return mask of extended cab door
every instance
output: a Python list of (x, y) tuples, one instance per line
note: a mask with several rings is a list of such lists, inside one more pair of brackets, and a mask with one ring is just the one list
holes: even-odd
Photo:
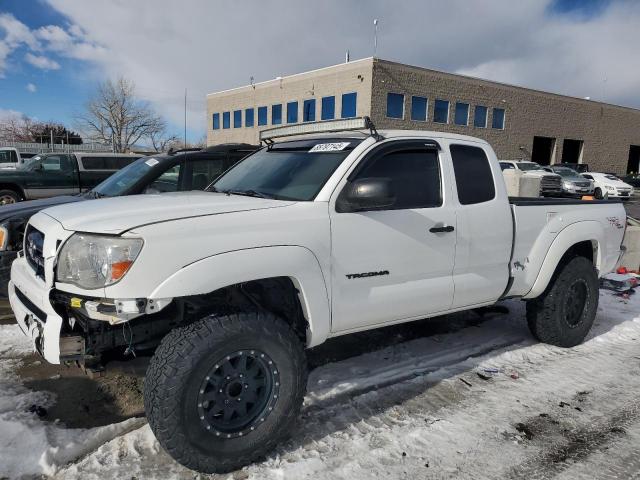
[[(414, 318), (448, 310), (453, 300), (453, 282), (452, 277), (456, 240), (456, 217), (455, 206), (451, 204), (446, 180), (450, 174), (436, 146), (425, 141), (407, 140), (393, 140), (379, 144), (363, 158), (335, 193), (330, 205), (332, 268), (332, 331), (348, 331), (388, 322)], [(381, 210), (339, 213), (336, 204), (352, 182), (361, 178), (389, 178), (396, 197), (393, 205)]]
[(32, 199), (45, 198), (60, 195), (79, 193), (77, 163), (70, 155), (64, 154), (53, 154), (44, 156), (34, 168), (26, 174), (25, 187), (25, 193), (28, 199)]
[(484, 143), (466, 142), (461, 140), (450, 143), (449, 148), (455, 179), (456, 194), (454, 200), (457, 204), (457, 242), (453, 277), (455, 288), (453, 308), (457, 308), (494, 302), (505, 292), (510, 274), (509, 266), (513, 239), (513, 220), (500, 167), (492, 150)]

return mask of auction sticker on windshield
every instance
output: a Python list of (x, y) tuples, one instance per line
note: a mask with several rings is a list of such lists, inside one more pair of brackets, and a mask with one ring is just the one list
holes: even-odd
[(148, 166), (152, 167), (158, 164), (159, 162), (158, 160), (154, 158), (150, 158), (145, 162)]
[(343, 150), (350, 145), (350, 142), (339, 142), (335, 143), (330, 143), (318, 144), (309, 150), (309, 152), (326, 152), (339, 151)]

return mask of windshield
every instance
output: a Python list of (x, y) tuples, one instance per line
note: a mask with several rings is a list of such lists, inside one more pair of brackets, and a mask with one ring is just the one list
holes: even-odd
[(143, 177), (148, 174), (159, 161), (154, 158), (144, 157), (139, 159), (118, 171), (96, 186), (89, 194), (93, 196), (104, 196), (111, 197), (123, 195)]
[(560, 167), (558, 168), (554, 168), (553, 171), (563, 177), (578, 177), (578, 175), (576, 171), (569, 168), (564, 167)]
[(617, 181), (622, 181), (622, 180), (614, 175), (610, 174), (608, 174), (604, 177), (610, 180)]
[(246, 158), (231, 169), (212, 185), (208, 190), (288, 200), (309, 201), (314, 199), (333, 172), (347, 156), (359, 140), (347, 139), (340, 139), (340, 141), (308, 141), (287, 142), (262, 149)]
[(523, 171), (542, 170), (542, 167), (536, 163), (532, 162), (520, 162), (517, 164), (519, 168)]

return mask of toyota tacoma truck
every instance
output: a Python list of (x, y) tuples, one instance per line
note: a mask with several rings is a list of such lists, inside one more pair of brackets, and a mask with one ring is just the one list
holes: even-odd
[(49, 363), (77, 362), (94, 369), (115, 359), (151, 356), (144, 384), (145, 412), (159, 443), (181, 464), (201, 472), (227, 472), (259, 459), (287, 436), (300, 411), (307, 383), (306, 350), (339, 335), (490, 305), (509, 297), (526, 301), (526, 320), (535, 339), (568, 348), (581, 343), (592, 326), (598, 305), (598, 277), (612, 270), (620, 256), (626, 216), (621, 203), (564, 199), (508, 198), (496, 154), (487, 142), (467, 136), (427, 131), (376, 131), (367, 117), (276, 128), (260, 133), (265, 146), (235, 165), (204, 191), (105, 199), (48, 208), (32, 217), (25, 231), (24, 251), (12, 264), (9, 296), (16, 320)]

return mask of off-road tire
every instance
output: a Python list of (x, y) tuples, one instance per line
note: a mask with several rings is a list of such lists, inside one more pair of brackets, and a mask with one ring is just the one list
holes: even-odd
[[(545, 343), (562, 347), (572, 347), (581, 343), (591, 328), (597, 312), (599, 296), (599, 282), (596, 270), (591, 260), (584, 257), (573, 257), (558, 268), (544, 293), (537, 298), (527, 302), (527, 320), (530, 331), (537, 340)], [(572, 301), (576, 296), (573, 287), (585, 292), (585, 301), (580, 303), (584, 305), (580, 314), (576, 316), (577, 322), (573, 325), (565, 318)]]
[(9, 189), (0, 189), (0, 205), (18, 203), (21, 199), (20, 195), (16, 191)]
[[(156, 351), (148, 368), (144, 384), (144, 402), (147, 419), (158, 441), (173, 458), (184, 466), (203, 473), (225, 473), (242, 467), (263, 457), (288, 435), (299, 414), (306, 389), (307, 367), (303, 343), (288, 324), (272, 314), (258, 311), (208, 316), (190, 325), (178, 328), (167, 334)], [(233, 435), (229, 439), (224, 433), (220, 436), (206, 430), (197, 409), (202, 382), (214, 364), (234, 352), (252, 350), (263, 352), (277, 367), (277, 400), (271, 399), (272, 410), (265, 413), (263, 421), (249, 431)]]

